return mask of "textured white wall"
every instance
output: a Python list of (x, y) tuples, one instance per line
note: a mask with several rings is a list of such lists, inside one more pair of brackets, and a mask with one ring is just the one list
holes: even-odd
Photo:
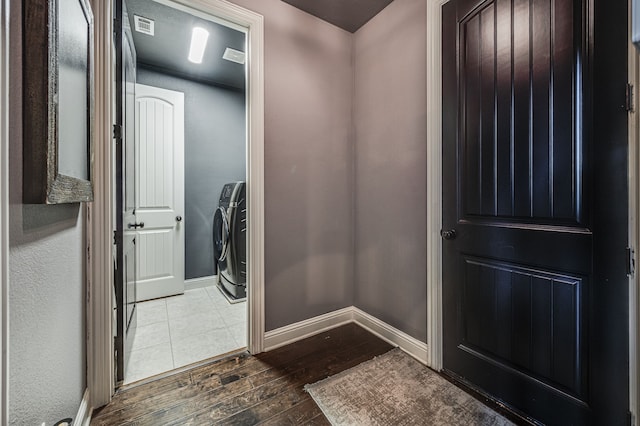
[(355, 85), (354, 120), (356, 131), (355, 190), (356, 275), (355, 306), (418, 339), (426, 341), (426, 142), (426, 0), (396, 0), (354, 34)]
[(10, 125), (10, 277), (9, 300), (9, 423), (17, 425), (51, 425), (64, 417), (74, 417), (80, 404), (85, 387), (85, 346), (84, 331), (85, 323), (84, 300), (84, 209), (80, 205), (48, 206), (21, 205), (22, 178), (21, 51), (21, 0), (11, 0)]

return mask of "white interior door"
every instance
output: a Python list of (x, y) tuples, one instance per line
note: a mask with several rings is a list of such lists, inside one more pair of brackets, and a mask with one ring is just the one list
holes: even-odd
[(184, 292), (184, 117), (184, 93), (144, 85), (136, 84), (136, 144), (138, 163), (137, 171), (136, 216), (138, 224), (144, 223), (144, 227), (137, 228), (137, 293), (139, 301), (179, 294)]

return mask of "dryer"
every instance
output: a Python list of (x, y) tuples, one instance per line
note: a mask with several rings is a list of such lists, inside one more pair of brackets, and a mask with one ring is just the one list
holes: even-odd
[(247, 223), (245, 182), (232, 182), (224, 185), (220, 195), (219, 204), (214, 216), (213, 231), (214, 259), (217, 264), (218, 285), (232, 301), (238, 301), (246, 297), (246, 237)]

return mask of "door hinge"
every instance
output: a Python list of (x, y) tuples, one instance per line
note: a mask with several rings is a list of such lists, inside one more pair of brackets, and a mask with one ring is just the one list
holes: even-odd
[(628, 277), (633, 277), (635, 274), (635, 250), (632, 248), (628, 247), (626, 250), (627, 258), (627, 270), (626, 272)]
[(117, 231), (114, 230), (113, 233), (113, 245), (117, 245)]
[(114, 124), (113, 127), (113, 138), (117, 140), (120, 139), (122, 139), (122, 125), (116, 124)]
[(634, 110), (634, 88), (633, 84), (627, 83), (625, 91), (625, 110), (628, 112), (633, 112)]

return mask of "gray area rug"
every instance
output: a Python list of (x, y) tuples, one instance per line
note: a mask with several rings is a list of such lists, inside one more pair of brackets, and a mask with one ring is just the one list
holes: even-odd
[(512, 425), (512, 423), (420, 363), (399, 349), (393, 349), (387, 353), (329, 378), (305, 387), (332, 425), (394, 425)]

